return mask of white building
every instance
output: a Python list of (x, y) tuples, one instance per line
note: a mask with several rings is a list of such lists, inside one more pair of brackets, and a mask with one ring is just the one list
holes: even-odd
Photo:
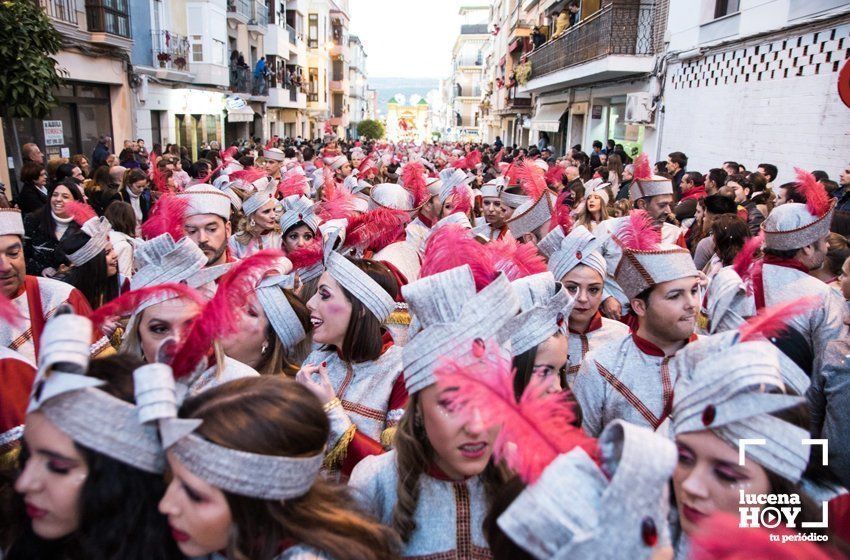
[(464, 6), (459, 9), (462, 20), (460, 31), (453, 47), (451, 89), (448, 105), (451, 112), (451, 123), (448, 130), (450, 138), (466, 140), (480, 140), (480, 104), (482, 100), (483, 52), (489, 38), (488, 28), (489, 6)]
[(838, 96), (838, 73), (847, 58), (850, 45), (850, 3), (844, 0), (677, 0), (670, 3), (668, 31), (670, 53), (664, 84), (661, 146), (656, 156), (662, 160), (670, 151), (682, 151), (689, 156), (689, 168), (703, 172), (728, 160), (735, 160), (752, 170), (760, 163), (771, 163), (779, 167), (779, 183), (793, 180), (793, 166), (825, 170), (832, 176), (845, 167), (850, 153), (850, 112)]
[(305, 41), (307, 4), (307, 0), (269, 0), (270, 4), (268, 30), (265, 40), (266, 63), (269, 69), (269, 87), (267, 117), (269, 129), (269, 136), (294, 137), (307, 136), (307, 72), (306, 67), (307, 49)]
[(368, 97), (368, 82), (366, 70), (366, 51), (358, 36), (350, 35), (348, 42), (350, 59), (348, 65), (349, 96), (348, 105), (350, 118), (349, 129), (349, 137), (357, 137), (356, 127), (360, 121), (369, 118)]

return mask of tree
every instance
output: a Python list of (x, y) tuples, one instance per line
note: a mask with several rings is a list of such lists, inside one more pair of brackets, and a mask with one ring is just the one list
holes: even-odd
[(0, 44), (0, 94), (0, 113), (6, 130), (11, 132), (12, 152), (16, 161), (21, 161), (21, 149), (16, 126), (11, 122), (12, 117), (31, 118), (44, 118), (57, 103), (52, 91), (63, 82), (57, 71), (57, 62), (51, 55), (57, 54), (62, 46), (60, 36), (37, 1), (5, 0), (0, 3), (0, 29), (6, 31)]
[(369, 139), (378, 139), (383, 138), (385, 131), (383, 124), (377, 120), (367, 119), (360, 122), (357, 127), (358, 134), (363, 137)]
[(0, 90), (0, 103), (4, 117), (43, 118), (56, 103), (53, 93), (54, 89), (61, 84), (62, 79), (57, 71), (57, 62), (51, 55), (57, 54), (61, 47), (61, 37), (37, 2), (4, 0), (0, 6), (0, 28), (8, 31), (0, 42)]

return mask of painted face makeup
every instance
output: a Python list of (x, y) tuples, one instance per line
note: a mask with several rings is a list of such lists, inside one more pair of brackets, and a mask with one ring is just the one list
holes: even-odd
[(23, 471), (15, 483), (15, 489), (23, 498), (26, 505), (26, 513), (31, 520), (34, 533), (44, 539), (58, 539), (66, 536), (78, 529), (80, 522), (80, 495), (89, 471), (84, 458), (72, 440), (41, 413), (36, 411), (27, 415), (24, 440), (28, 456)]
[(162, 342), (170, 337), (178, 341), (185, 336), (193, 318), (201, 311), (193, 301), (181, 298), (173, 298), (146, 308), (137, 319), (139, 323), (139, 334), (143, 355), (147, 363), (156, 363), (157, 351)]
[(352, 305), (343, 292), (342, 288), (330, 274), (325, 271), (320, 278), (316, 294), (306, 303), (311, 315), (310, 319), (313, 327), (313, 341), (318, 343), (341, 348), (351, 319)]
[(172, 535), (181, 551), (188, 557), (200, 557), (226, 549), (233, 522), (232, 516), (226, 497), (222, 491), (210, 485), (186, 469), (181, 462), (168, 453), (168, 462), (172, 475), (172, 479), (159, 505), (160, 512), (167, 516)]

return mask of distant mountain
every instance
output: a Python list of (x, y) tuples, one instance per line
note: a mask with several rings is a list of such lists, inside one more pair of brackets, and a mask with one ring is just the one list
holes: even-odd
[(403, 94), (408, 100), (412, 94), (417, 94), (423, 98), (426, 97), (429, 91), (439, 89), (439, 79), (429, 78), (408, 78), (374, 77), (369, 76), (368, 80), (369, 86), (378, 91), (378, 110), (381, 112), (382, 116), (386, 116), (387, 110), (387, 103), (395, 94)]

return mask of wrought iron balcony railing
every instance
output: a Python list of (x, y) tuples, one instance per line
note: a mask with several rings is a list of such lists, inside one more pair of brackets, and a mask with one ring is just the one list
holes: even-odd
[(647, 55), (653, 53), (653, 6), (640, 5), (636, 0), (615, 0), (586, 19), (533, 51), (529, 56), (532, 68), (532, 79), (609, 55)]
[(188, 37), (179, 35), (166, 30), (152, 31), (152, 48), (154, 65), (160, 68), (164, 68), (182, 71), (188, 71), (189, 67), (190, 53), (190, 45)]

